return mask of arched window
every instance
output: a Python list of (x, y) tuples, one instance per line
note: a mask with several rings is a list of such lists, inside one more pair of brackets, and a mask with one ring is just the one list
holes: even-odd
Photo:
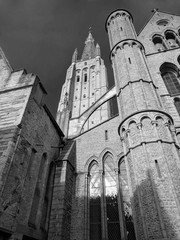
[(79, 82), (80, 80), (80, 76), (78, 74), (76, 77), (76, 81)]
[(101, 240), (101, 194), (100, 177), (99, 168), (96, 162), (95, 161), (91, 164), (89, 174), (89, 215), (90, 229), (89, 233), (90, 237), (90, 240), (95, 240), (93, 239)]
[(176, 108), (179, 115), (180, 115), (180, 98), (176, 98), (178, 97), (174, 98), (174, 104)]
[(180, 85), (178, 69), (174, 64), (168, 63), (164, 63), (160, 68), (161, 75), (163, 79), (165, 84), (168, 91), (171, 96), (179, 95), (180, 93)]
[(84, 76), (84, 81), (86, 84), (87, 80), (87, 73), (85, 73)]
[(44, 198), (42, 212), (41, 217), (40, 228), (47, 231), (48, 229), (50, 213), (50, 206), (51, 206), (53, 190), (54, 182), (55, 166), (53, 162), (52, 162), (49, 167), (49, 169), (47, 181), (45, 193)]
[(134, 240), (136, 240), (134, 228), (133, 218), (132, 214), (131, 203), (130, 197), (129, 190), (128, 182), (126, 169), (125, 162), (124, 158), (123, 157), (120, 161), (119, 168), (119, 176), (120, 186), (122, 198), (123, 205), (124, 209), (123, 209), (125, 220), (126, 229), (127, 235), (127, 239)]
[(166, 48), (162, 38), (162, 36), (156, 36), (158, 35), (154, 36), (152, 41), (153, 41), (155, 48), (157, 51), (161, 51), (166, 50)]
[(118, 206), (117, 191), (116, 180), (116, 176), (114, 168), (114, 164), (112, 156), (109, 154), (107, 154), (104, 159), (104, 176), (103, 181), (104, 179), (104, 183), (105, 203), (106, 215), (107, 223), (106, 221), (107, 226), (108, 236), (108, 240), (117, 240), (121, 239), (120, 231), (119, 218)]
[(89, 240), (95, 240), (93, 239), (99, 240), (103, 239), (114, 240), (121, 240), (120, 229), (119, 217), (118, 204), (118, 198), (116, 175), (114, 168), (114, 162), (111, 154), (107, 153), (103, 159), (103, 171), (99, 171), (98, 163), (95, 161), (92, 162), (89, 169), (88, 180), (89, 191)]
[(42, 156), (39, 168), (38, 174), (38, 178), (37, 180), (35, 189), (32, 203), (31, 208), (30, 214), (29, 216), (28, 225), (35, 227), (36, 225), (37, 216), (40, 202), (42, 187), (44, 180), (45, 169), (47, 157), (47, 155), (45, 152)]
[(174, 48), (179, 47), (178, 41), (176, 37), (174, 32), (170, 31), (168, 31), (165, 33), (165, 37), (169, 46), (171, 47), (169, 48)]

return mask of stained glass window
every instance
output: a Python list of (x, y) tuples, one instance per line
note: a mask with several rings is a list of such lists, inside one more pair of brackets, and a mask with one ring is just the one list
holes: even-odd
[(113, 158), (109, 155), (108, 154), (104, 160), (104, 187), (105, 191), (106, 209), (107, 224), (108, 234), (108, 240), (120, 240), (121, 238), (120, 233), (119, 216), (118, 209), (117, 190), (116, 181), (116, 177), (114, 169), (114, 165)]
[(126, 169), (125, 162), (126, 161), (122, 160), (119, 167), (120, 171), (120, 182), (122, 194), (122, 198), (123, 202), (125, 220), (126, 228), (127, 239), (130, 240), (136, 240), (134, 228), (132, 213), (130, 197), (129, 190), (127, 175)]
[(90, 240), (101, 240), (101, 194), (100, 181), (100, 177), (99, 168), (97, 164), (93, 164), (90, 170), (90, 182), (89, 186), (90, 192), (89, 190), (90, 200)]

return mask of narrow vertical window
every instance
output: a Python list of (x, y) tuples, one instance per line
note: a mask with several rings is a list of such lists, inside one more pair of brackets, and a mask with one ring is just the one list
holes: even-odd
[(78, 83), (80, 81), (80, 77), (81, 76), (77, 75), (76, 80)]
[(105, 130), (105, 140), (108, 140), (108, 130)]
[(30, 213), (28, 224), (33, 227), (37, 226), (36, 225), (36, 222), (37, 214), (39, 206), (41, 194), (41, 189), (44, 178), (44, 173), (46, 161), (46, 154), (43, 154), (41, 160), (38, 175), (38, 179), (36, 185), (34, 194), (33, 199), (33, 200)]
[(86, 84), (87, 80), (87, 74), (85, 72), (84, 77), (84, 81)]
[(155, 164), (158, 175), (159, 179), (160, 178), (162, 177), (161, 172), (159, 166), (159, 164), (157, 160), (155, 160)]
[(131, 60), (132, 59), (128, 58), (130, 64), (131, 64)]
[(54, 178), (55, 170), (54, 163), (51, 163), (49, 169), (48, 177), (47, 182), (45, 194), (43, 205), (42, 215), (41, 216), (41, 221), (40, 225), (42, 229), (47, 230), (49, 223), (48, 225), (50, 213), (50, 207), (52, 199), (53, 188), (54, 182)]
[(93, 164), (91, 168), (90, 169), (89, 195), (90, 199), (89, 200), (90, 209), (89, 207), (90, 223), (90, 240), (95, 240), (93, 239), (100, 240), (101, 240), (101, 195), (100, 180), (100, 176), (99, 169), (97, 164)]

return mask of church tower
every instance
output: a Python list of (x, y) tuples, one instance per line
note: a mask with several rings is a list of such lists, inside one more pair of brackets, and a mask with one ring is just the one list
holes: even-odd
[[(106, 68), (103, 61), (101, 57), (100, 47), (98, 43), (95, 45), (93, 37), (91, 32), (89, 32), (87, 37), (82, 55), (80, 59), (78, 59), (78, 53), (76, 49), (72, 57), (72, 62), (70, 66), (67, 71), (66, 78), (64, 85), (63, 85), (56, 119), (60, 127), (64, 132), (66, 137), (69, 137), (73, 135), (73, 131), (77, 126), (79, 117), (93, 105), (102, 95), (106, 93), (108, 88), (107, 79)], [(83, 131), (85, 131), (104, 121), (108, 119), (109, 115), (109, 111), (107, 102), (105, 104), (96, 110), (92, 115), (86, 122), (84, 126)]]
[(149, 239), (180, 239), (180, 177), (179, 145), (174, 132), (174, 125), (172, 117), (168, 114), (158, 94), (156, 85), (148, 67), (148, 64), (143, 45), (137, 40), (137, 36), (132, 21), (132, 17), (130, 13), (124, 10), (116, 10), (109, 15), (106, 22), (106, 27), (109, 37), (111, 51), (110, 56), (113, 68), (119, 109), (119, 134), (123, 144), (124, 156), (128, 173), (132, 206), (133, 211), (136, 235), (136, 239), (140, 240)]

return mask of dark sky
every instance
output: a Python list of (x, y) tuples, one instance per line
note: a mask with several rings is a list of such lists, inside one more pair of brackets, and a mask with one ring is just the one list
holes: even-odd
[[(129, 10), (133, 16), (135, 28), (138, 32), (148, 20), (151, 15), (151, 10), (157, 8), (160, 10), (172, 13), (180, 14), (180, 0), (0, 0), (0, 44), (13, 69), (25, 68), (29, 72), (37, 74), (48, 92), (46, 104), (55, 116), (61, 90), (61, 86), (65, 80), (66, 69), (68, 68), (71, 62), (71, 58), (75, 48), (78, 47), (79, 57), (81, 55), (85, 40), (87, 36), (90, 25), (96, 42), (100, 44), (102, 56), (110, 73), (111, 67), (108, 59), (109, 53), (109, 45), (107, 33), (105, 31), (104, 24), (107, 17), (112, 11), (118, 8), (123, 8)], [(109, 73), (110, 79), (113, 74)]]

